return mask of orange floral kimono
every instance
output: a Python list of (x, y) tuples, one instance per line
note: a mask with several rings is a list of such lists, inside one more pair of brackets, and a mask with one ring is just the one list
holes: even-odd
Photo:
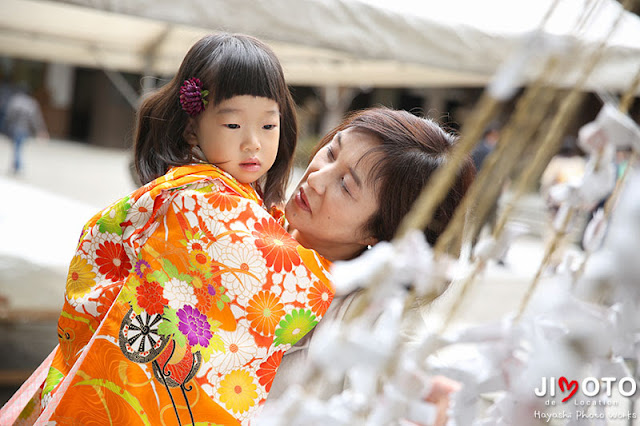
[(249, 422), (266, 398), (283, 354), (317, 324), (328, 308), (334, 293), (327, 274), (328, 262), (315, 253), (300, 246), (263, 207), (255, 191), (210, 164), (178, 167), (100, 212), (85, 225), (68, 273), (64, 306), (58, 324), (59, 346), (0, 412), (0, 424), (44, 424), (52, 420), (58, 425), (143, 425), (229, 425)]

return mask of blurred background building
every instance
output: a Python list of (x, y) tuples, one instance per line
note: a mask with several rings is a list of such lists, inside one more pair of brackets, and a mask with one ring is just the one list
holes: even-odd
[[(541, 36), (523, 65), (515, 85), (525, 86), (542, 71), (544, 53), (563, 48), (562, 43), (578, 41), (576, 51), (567, 50), (566, 55), (575, 55), (576, 65), (608, 36), (606, 54), (585, 88), (594, 92), (568, 130), (573, 135), (582, 124), (593, 119), (601, 104), (594, 89), (618, 94), (626, 89), (629, 75), (640, 66), (640, 18), (627, 12), (615, 33), (607, 36), (622, 6), (615, 0), (598, 1), (576, 0), (521, 2), (494, 0), (479, 3), (460, 0), (444, 3), (436, 1), (339, 0), (213, 1), (188, 0), (170, 1), (68, 0), (64, 1), (4, 0), (0, 5), (0, 80), (4, 87), (26, 80), (42, 106), (51, 137), (108, 147), (130, 148), (134, 112), (141, 95), (169, 80), (192, 43), (205, 33), (219, 31), (243, 32), (260, 37), (272, 45), (282, 62), (300, 112), (303, 146), (340, 120), (345, 111), (380, 104), (426, 114), (458, 128), (486, 86), (506, 62), (521, 50), (531, 32), (542, 27)], [(551, 79), (553, 84), (568, 88), (579, 78), (579, 66)], [(589, 22), (581, 21), (587, 11), (592, 14)], [(545, 23), (545, 13), (554, 11)], [(638, 114), (637, 106), (630, 115)]]

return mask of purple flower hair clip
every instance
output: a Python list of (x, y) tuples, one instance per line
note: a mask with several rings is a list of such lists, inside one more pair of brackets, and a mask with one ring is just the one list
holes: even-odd
[(197, 78), (190, 78), (189, 80), (185, 80), (180, 89), (180, 103), (183, 110), (193, 117), (194, 117), (204, 111), (208, 102), (206, 98), (209, 94), (208, 90), (203, 90), (201, 81)]

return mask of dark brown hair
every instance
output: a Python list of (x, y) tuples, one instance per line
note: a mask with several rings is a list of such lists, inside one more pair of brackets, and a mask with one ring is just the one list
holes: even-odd
[[(380, 145), (369, 150), (364, 156), (378, 152), (379, 162), (369, 171), (367, 179), (374, 184), (378, 199), (378, 209), (365, 225), (365, 230), (381, 241), (391, 240), (396, 232), (402, 219), (409, 211), (433, 172), (446, 162), (449, 154), (457, 139), (455, 135), (446, 131), (437, 123), (431, 119), (418, 117), (406, 111), (383, 108), (372, 108), (353, 113), (322, 139), (316, 148), (316, 152), (331, 141), (337, 132), (352, 128), (370, 134), (380, 141)], [(467, 156), (450, 191), (438, 207), (431, 222), (424, 231), (427, 241), (433, 245), (444, 230), (475, 176), (475, 169), (470, 156)]]
[(276, 160), (266, 176), (262, 190), (267, 207), (283, 200), (291, 169), (297, 138), (297, 123), (294, 103), (285, 81), (281, 65), (271, 48), (256, 38), (247, 35), (223, 33), (205, 36), (193, 45), (187, 53), (177, 73), (171, 81), (143, 101), (138, 111), (134, 143), (136, 171), (142, 183), (146, 183), (166, 173), (170, 167), (187, 164), (193, 162), (190, 145), (184, 140), (183, 135), (189, 116), (181, 108), (179, 101), (179, 90), (184, 81), (191, 78), (201, 79), (203, 88), (209, 91), (208, 101), (214, 106), (234, 96), (247, 95), (269, 98), (277, 102), (280, 112), (280, 139)]

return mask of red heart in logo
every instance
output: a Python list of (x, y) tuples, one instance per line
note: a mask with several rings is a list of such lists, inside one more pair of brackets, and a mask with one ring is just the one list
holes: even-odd
[(566, 377), (563, 376), (559, 378), (558, 383), (560, 388), (562, 392), (565, 392), (565, 385), (567, 391), (571, 390), (569, 395), (562, 400), (562, 402), (566, 402), (568, 400), (577, 392), (578, 388), (578, 383), (576, 380), (572, 380), (570, 383)]

